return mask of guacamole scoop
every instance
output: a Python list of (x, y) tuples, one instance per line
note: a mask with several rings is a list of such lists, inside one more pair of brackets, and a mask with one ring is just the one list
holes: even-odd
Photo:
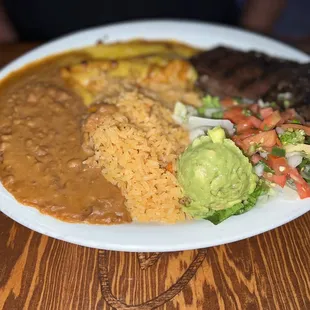
[(205, 218), (214, 213), (214, 211), (226, 209), (247, 199), (250, 194), (254, 191), (258, 179), (248, 159), (235, 144), (232, 140), (226, 139), (224, 130), (220, 126), (208, 131), (208, 136), (203, 136), (196, 138), (193, 142), (180, 156), (177, 163), (177, 175), (178, 181), (183, 189), (185, 201), (184, 211), (195, 218)]

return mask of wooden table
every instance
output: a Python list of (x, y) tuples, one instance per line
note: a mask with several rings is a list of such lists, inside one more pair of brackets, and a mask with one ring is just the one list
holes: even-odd
[[(256, 237), (223, 246), (206, 249), (173, 253), (126, 253), (96, 250), (59, 241), (36, 233), (16, 223), (0, 212), (0, 309), (53, 309), (123, 309), (208, 309), (212, 310), (221, 309), (293, 309), (310, 310), (310, 213), (284, 226)], [(0, 45), (0, 67), (34, 45)]]

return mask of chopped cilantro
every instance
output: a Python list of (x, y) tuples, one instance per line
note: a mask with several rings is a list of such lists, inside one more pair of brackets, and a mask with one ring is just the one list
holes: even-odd
[(303, 159), (299, 166), (297, 167), (300, 168), (301, 170), (308, 165), (310, 165), (310, 159), (306, 158), (303, 158)]
[(250, 154), (254, 154), (257, 150), (258, 146), (259, 145), (254, 144), (250, 145), (250, 146), (248, 150), (249, 155)]
[(301, 175), (306, 181), (306, 182), (310, 184), (310, 159), (306, 158), (303, 158), (302, 162), (298, 167), (299, 170)]
[(264, 172), (269, 173), (274, 173), (274, 170), (269, 167), (265, 162), (261, 160), (261, 161), (258, 162), (263, 165), (264, 171)]
[(279, 157), (285, 157), (286, 153), (284, 149), (276, 147), (273, 147), (271, 153), (273, 155)]
[(252, 113), (248, 108), (247, 110), (246, 108), (242, 110), (242, 114), (246, 116), (251, 116), (252, 114)]

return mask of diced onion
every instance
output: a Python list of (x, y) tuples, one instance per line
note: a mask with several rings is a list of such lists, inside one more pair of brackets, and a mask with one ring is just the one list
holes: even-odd
[(254, 167), (254, 170), (257, 176), (261, 177), (263, 175), (264, 171), (264, 165), (260, 163), (258, 164)]
[(222, 110), (221, 108), (208, 108), (210, 109), (206, 109), (204, 112), (204, 116), (208, 117), (212, 117), (212, 114), (218, 112)]
[(259, 152), (260, 156), (266, 159), (267, 158), (268, 154), (267, 152)]
[(195, 129), (208, 127), (212, 128), (218, 126), (223, 128), (230, 136), (234, 134), (235, 131), (234, 126), (232, 122), (228, 120), (222, 120), (203, 118), (194, 116), (190, 116), (188, 122), (188, 126), (190, 131), (194, 130)]
[(295, 168), (299, 165), (301, 164), (303, 157), (301, 155), (297, 154), (295, 155), (289, 156), (287, 157), (287, 161), (289, 165), (290, 166), (294, 168)]
[(205, 135), (205, 131), (202, 129), (198, 128), (198, 129), (191, 130), (190, 133), (190, 141), (193, 142), (196, 138), (200, 136)]
[(284, 132), (284, 130), (282, 128), (278, 127), (276, 127), (276, 132), (279, 134), (283, 134)]

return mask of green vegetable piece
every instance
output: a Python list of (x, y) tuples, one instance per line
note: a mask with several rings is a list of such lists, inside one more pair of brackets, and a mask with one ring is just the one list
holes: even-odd
[(283, 133), (279, 135), (279, 138), (282, 144), (285, 145), (294, 144), (292, 145), (303, 144), (305, 141), (305, 131), (301, 129), (295, 129), (289, 128), (291, 129), (288, 129)]
[(264, 172), (270, 173), (274, 173), (274, 170), (269, 167), (265, 162), (261, 160), (261, 161), (258, 162), (263, 165), (264, 169)]
[(199, 107), (197, 109), (198, 114), (202, 116), (204, 116), (204, 115), (206, 108), (203, 106)]
[(216, 211), (211, 215), (205, 218), (205, 219), (210, 221), (214, 224), (216, 225), (222, 222), (233, 215), (244, 206), (243, 205), (242, 203), (238, 203), (240, 204), (235, 204), (233, 207), (226, 209), (218, 211)]
[(219, 108), (221, 107), (220, 102), (220, 101), (219, 97), (215, 97), (209, 95), (205, 96), (202, 100), (203, 104), (202, 105), (205, 109), (208, 108)]
[(303, 159), (300, 165), (297, 167), (301, 175), (305, 180), (306, 182), (310, 183), (310, 159), (308, 158), (303, 158)]
[(242, 202), (243, 206), (243, 207), (238, 210), (235, 214), (235, 215), (239, 215), (244, 213), (248, 211), (253, 208), (256, 204), (259, 197), (264, 195), (268, 193), (270, 189), (266, 182), (265, 182), (262, 180), (260, 180), (257, 185), (256, 189), (254, 191), (251, 195), (249, 195), (248, 199)]
[(243, 103), (243, 99), (240, 97), (233, 97), (233, 100), (238, 104), (242, 104)]
[(289, 100), (284, 100), (283, 104), (286, 110), (287, 109), (289, 108), (291, 104)]
[(301, 122), (299, 120), (295, 119), (290, 122), (293, 124), (301, 124)]
[(251, 144), (248, 150), (248, 154), (251, 155), (253, 155), (255, 152), (256, 154), (256, 152), (259, 147), (259, 145), (257, 144)]
[(210, 221), (214, 224), (216, 225), (222, 222), (233, 215), (239, 215), (244, 213), (248, 211), (253, 208), (256, 204), (259, 197), (268, 193), (269, 189), (268, 185), (262, 180), (260, 180), (252, 194), (250, 194), (248, 198), (242, 202), (234, 205), (233, 207), (227, 209), (216, 211), (212, 214), (206, 217), (205, 219)]
[(223, 119), (223, 111), (220, 111), (212, 113), (211, 117), (215, 119)]
[(248, 109), (243, 109), (242, 112), (243, 115), (247, 116), (251, 116), (252, 114), (252, 112)]
[(286, 153), (285, 149), (280, 148), (276, 147), (273, 147), (271, 153), (273, 155), (279, 157), (285, 157)]
[(304, 168), (305, 166), (310, 165), (310, 159), (308, 158), (303, 158), (302, 162), (301, 163), (298, 167), (300, 170)]

